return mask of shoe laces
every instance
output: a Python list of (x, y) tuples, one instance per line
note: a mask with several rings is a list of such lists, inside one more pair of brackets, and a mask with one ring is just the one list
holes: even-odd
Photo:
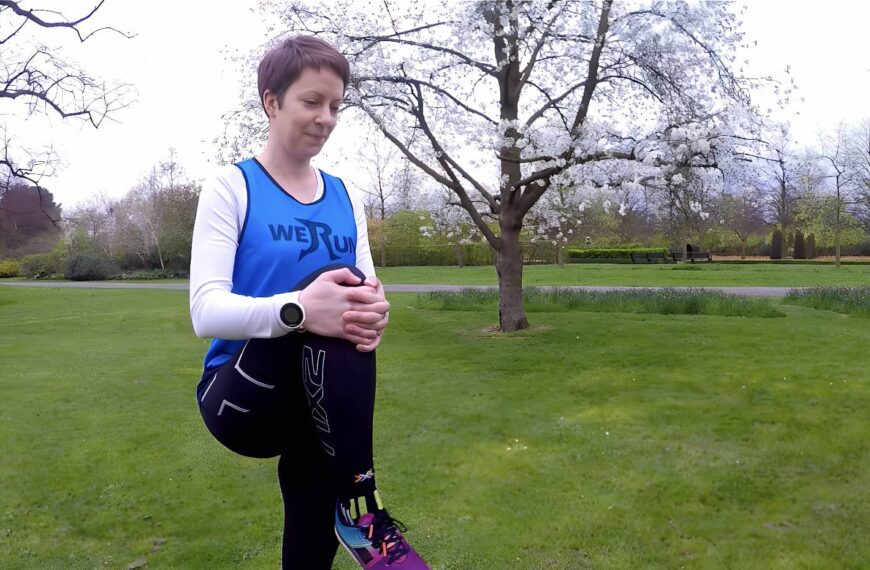
[(368, 530), (368, 536), (375, 548), (379, 550), (383, 556), (387, 557), (389, 564), (398, 562), (407, 556), (410, 548), (401, 533), (407, 531), (407, 527), (402, 522), (392, 518), (385, 509), (377, 512)]

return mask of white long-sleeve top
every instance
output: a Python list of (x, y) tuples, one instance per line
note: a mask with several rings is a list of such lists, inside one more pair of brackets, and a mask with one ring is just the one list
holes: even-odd
[[(268, 297), (250, 297), (233, 293), (233, 273), (240, 232), (244, 225), (248, 199), (245, 179), (240, 169), (232, 164), (221, 168), (204, 183), (199, 200), (192, 240), (190, 276), (190, 313), (195, 333), (202, 338), (242, 339), (278, 337), (290, 331), (280, 319), (279, 313), (283, 305), (298, 298), (298, 292), (282, 293)], [(346, 185), (351, 201), (357, 230), (356, 267), (367, 276), (376, 276), (368, 240), (366, 218), (361, 198), (355, 190)], [(315, 201), (323, 194), (323, 180), (318, 171)]]

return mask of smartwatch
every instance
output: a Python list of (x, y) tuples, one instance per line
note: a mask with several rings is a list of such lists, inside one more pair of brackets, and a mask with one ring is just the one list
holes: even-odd
[(297, 297), (297, 301), (291, 301), (286, 303), (281, 307), (279, 315), (281, 322), (292, 331), (301, 331), (305, 318), (305, 312)]

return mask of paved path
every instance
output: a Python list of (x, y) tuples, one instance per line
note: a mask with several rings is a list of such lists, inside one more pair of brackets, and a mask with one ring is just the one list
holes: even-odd
[[(153, 289), (188, 290), (188, 283), (158, 283), (89, 282), (39, 281), (35, 282), (13, 281), (0, 281), (1, 285), (11, 286), (62, 288), (123, 289)], [(607, 286), (558, 286), (554, 287), (540, 287), (544, 289), (561, 289), (599, 291), (628, 290), (641, 288), (658, 290), (665, 289), (673, 289), (682, 290), (702, 288), (706, 290), (717, 291), (744, 296), (775, 297), (783, 297), (793, 288), (783, 287), (683, 287), (629, 287)], [(481, 289), (494, 288), (489, 286), (435, 285), (420, 284), (397, 284), (384, 286), (387, 292), (414, 292), (453, 291), (470, 288)]]

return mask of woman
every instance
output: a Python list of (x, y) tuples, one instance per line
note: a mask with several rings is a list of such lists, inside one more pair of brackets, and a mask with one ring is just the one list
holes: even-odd
[(372, 455), (372, 421), (375, 387), (375, 352), (388, 321), (389, 304), (375, 273), (368, 243), (365, 216), (359, 197), (349, 192), (341, 180), (312, 167), (309, 160), (320, 152), (334, 127), (350, 73), (348, 62), (337, 50), (319, 38), (297, 36), (266, 53), (259, 66), (258, 85), (262, 106), (269, 120), (269, 138), (260, 156), (221, 169), (202, 189), (194, 231), (191, 270), (191, 316), (197, 336), (214, 338), (206, 355), (197, 397), (204, 422), (215, 438), (234, 452), (253, 457), (279, 457), (278, 472), (285, 513), (282, 558), (283, 568), (330, 569), (339, 540), (363, 568), (423, 569), (428, 567), (403, 538), (398, 523), (389, 516), (376, 489)]

